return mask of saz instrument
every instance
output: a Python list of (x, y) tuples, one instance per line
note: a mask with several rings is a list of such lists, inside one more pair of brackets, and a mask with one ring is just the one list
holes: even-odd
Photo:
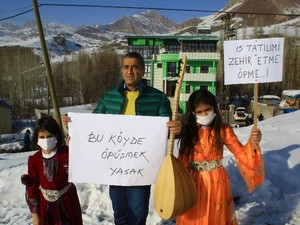
[[(173, 154), (174, 143), (175, 139), (175, 134), (171, 132), (169, 137), (168, 150), (167, 155), (163, 162), (158, 175), (156, 182), (154, 193), (154, 207), (159, 216), (164, 219), (168, 219), (176, 217), (181, 215), (188, 210), (193, 207), (196, 201), (196, 190), (194, 182), (191, 176), (178, 160)], [(178, 80), (176, 85), (174, 101), (172, 107), (172, 120), (176, 120), (178, 111), (178, 107), (181, 85), (185, 71), (187, 60), (186, 56), (184, 56)]]

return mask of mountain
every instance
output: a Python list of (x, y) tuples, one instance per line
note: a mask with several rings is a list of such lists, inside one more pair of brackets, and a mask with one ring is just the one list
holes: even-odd
[[(143, 13), (131, 16), (125, 16), (110, 24), (106, 25), (85, 26), (79, 27), (73, 27), (55, 23), (44, 23), (43, 26), (45, 38), (52, 59), (57, 60), (61, 60), (66, 55), (70, 55), (77, 52), (82, 49), (90, 51), (107, 46), (113, 46), (119, 51), (125, 51), (127, 42), (121, 37), (128, 35), (157, 34), (169, 34), (176, 31), (178, 24), (177, 24), (159, 13), (152, 11), (147, 11)], [(40, 42), (35, 22), (32, 21), (19, 26), (11, 24), (0, 24), (0, 46), (20, 46), (32, 48), (36, 53), (40, 55)]]
[[(118, 20), (110, 24), (104, 25), (73, 27), (55, 23), (44, 23), (43, 28), (46, 42), (49, 49), (50, 57), (54, 60), (60, 61), (62, 59), (67, 55), (75, 54), (82, 49), (87, 51), (91, 51), (108, 46), (112, 46), (122, 53), (126, 48), (127, 42), (122, 38), (127, 35), (158, 34), (167, 34), (174, 33), (179, 25), (157, 12), (151, 11), (147, 11), (143, 13), (131, 16), (124, 16)], [(32, 21), (19, 26), (11, 24), (0, 24), (0, 46), (20, 46), (32, 48), (35, 53), (39, 55), (41, 54), (39, 37), (35, 22)]]
[[(300, 14), (300, 0), (243, 0), (245, 1), (239, 0), (230, 0), (226, 6), (225, 6), (224, 10), (228, 10), (232, 12), (241, 12), (236, 14), (237, 18), (241, 18), (246, 26), (269, 26), (269, 25), (282, 23), (292, 19), (296, 19), (296, 16), (285, 16), (282, 14)], [(268, 15), (256, 15), (258, 14), (270, 14)], [(256, 14), (248, 14), (250, 13), (258, 13)]]
[[(60, 60), (67, 55), (76, 54), (79, 50), (92, 51), (100, 48), (112, 47), (121, 53), (125, 52), (127, 43), (123, 37), (127, 35), (186, 34), (197, 34), (199, 27), (210, 27), (213, 35), (221, 36), (224, 21), (222, 19), (227, 12), (234, 14), (234, 16), (231, 20), (231, 27), (235, 27), (245, 39), (245, 35), (251, 37), (254, 27), (260, 28), (260, 32), (267, 35), (273, 32), (291, 36), (299, 36), (298, 28), (300, 22), (300, 18), (295, 16), (284, 16), (280, 14), (300, 14), (300, 0), (229, 0), (228, 4), (220, 11), (209, 16), (194, 18), (187, 20), (181, 24), (177, 24), (166, 17), (154, 11), (149, 11), (131, 16), (124, 16), (117, 20), (107, 25), (101, 25), (74, 27), (68, 26), (62, 24), (52, 23), (43, 24), (45, 39), (49, 48), (52, 60)], [(20, 26), (11, 24), (0, 24), (0, 46), (20, 46), (32, 48), (36, 54), (41, 54), (39, 37), (35, 22), (31, 21)], [(277, 16), (250, 14), (253, 13), (260, 13), (279, 14)]]
[[(234, 16), (231, 21), (231, 25), (236, 28), (263, 27), (274, 25), (294, 26), (297, 27), (299, 26), (299, 16), (296, 16), (295, 14), (300, 15), (300, 0), (230, 0), (223, 9), (216, 13), (210, 16), (206, 17), (194, 18), (187, 20), (179, 26), (179, 30), (183, 30), (188, 28), (200, 26), (206, 26), (209, 22), (213, 31), (217, 31), (222, 29), (223, 23), (223, 19), (227, 12)], [(294, 16), (285, 16), (282, 14), (289, 14)], [(262, 15), (267, 14), (269, 15)]]
[(175, 32), (178, 26), (179, 25), (164, 16), (154, 11), (149, 10), (144, 13), (138, 15), (130, 16), (125, 16), (118, 20), (113, 23), (104, 26), (105, 29), (112, 32), (122, 32), (132, 34), (140, 35), (152, 33), (150, 34), (168, 34), (172, 32)]

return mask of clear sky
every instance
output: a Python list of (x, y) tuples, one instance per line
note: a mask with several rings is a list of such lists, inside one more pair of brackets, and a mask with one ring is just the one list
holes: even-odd
[[(99, 24), (104, 25), (115, 21), (125, 15), (132, 15), (141, 13), (146, 11), (148, 9), (114, 8), (100, 8), (60, 6), (45, 6), (40, 7), (40, 15), (43, 22), (55, 22), (73, 26), (88, 25), (92, 25)], [(218, 11), (222, 9), (229, 0), (126, 0), (55, 0), (37, 0), (38, 4), (43, 4), (47, 3), (56, 4), (74, 4), (87, 5), (110, 6), (134, 7), (149, 8), (179, 9), (209, 11)], [(34, 20), (34, 15), (32, 11), (22, 15), (6, 20), (3, 19), (26, 11), (32, 9), (32, 1), (28, 0), (0, 0), (0, 23), (5, 23), (22, 24), (22, 23)], [(214, 13), (212, 12), (203, 12), (168, 10), (156, 10), (156, 11), (177, 23), (181, 23), (190, 18), (206, 16)]]

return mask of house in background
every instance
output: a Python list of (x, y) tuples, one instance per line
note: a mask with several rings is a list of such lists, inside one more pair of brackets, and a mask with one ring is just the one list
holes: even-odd
[(0, 134), (7, 134), (11, 133), (12, 129), (11, 111), (11, 106), (2, 99), (0, 99), (0, 130)]
[(157, 36), (126, 36), (128, 44), (128, 52), (134, 51), (140, 53), (145, 59), (145, 73), (144, 77), (148, 80), (149, 85), (154, 87), (164, 92), (169, 97), (171, 101), (174, 96), (176, 86), (176, 82), (179, 74), (183, 56), (187, 55), (187, 64), (181, 89), (179, 106), (180, 106), (179, 112), (186, 112), (186, 102), (193, 91), (200, 89), (207, 89), (216, 95), (216, 78), (218, 61), (220, 60), (220, 55), (217, 49), (217, 43), (220, 39), (216, 36), (212, 36), (206, 32), (205, 34), (191, 35)]

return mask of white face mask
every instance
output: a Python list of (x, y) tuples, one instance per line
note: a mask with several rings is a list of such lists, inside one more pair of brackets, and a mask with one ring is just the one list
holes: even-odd
[(39, 137), (37, 144), (44, 150), (51, 150), (55, 148), (56, 148), (57, 141), (56, 137), (49, 137), (51, 138), (47, 138), (41, 139)]
[(197, 116), (196, 114), (196, 122), (202, 125), (208, 126), (207, 125), (211, 124), (211, 123), (214, 119), (216, 115), (213, 109), (211, 112), (210, 112), (205, 116)]

